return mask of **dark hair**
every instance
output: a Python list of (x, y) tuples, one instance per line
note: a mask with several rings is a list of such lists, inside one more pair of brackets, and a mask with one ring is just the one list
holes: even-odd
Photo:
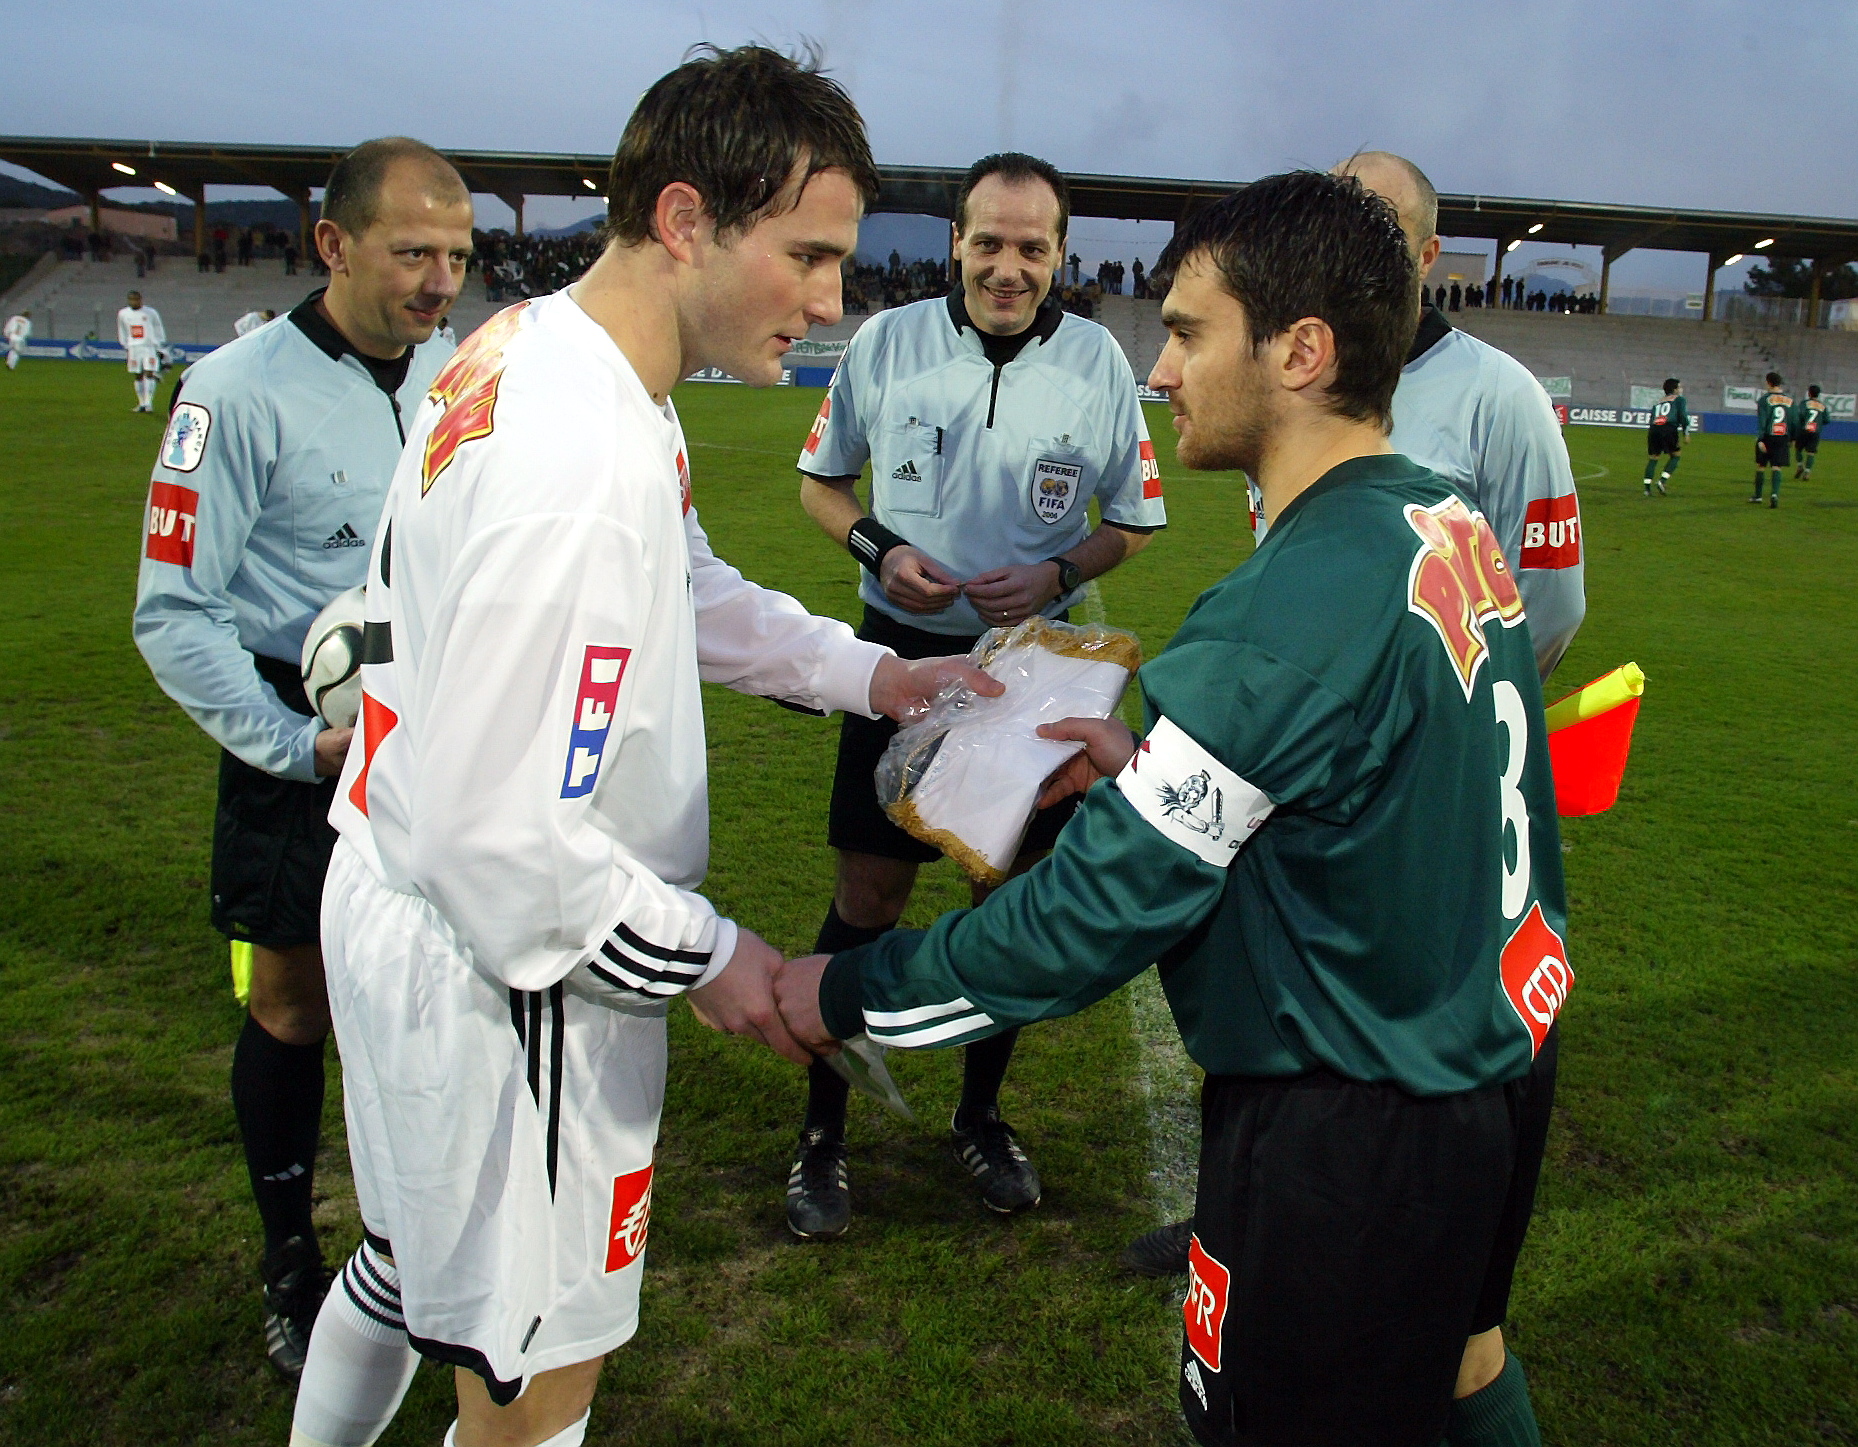
[(1680, 379), (1676, 378), (1667, 378), (1663, 384), (1663, 391), (1668, 394), (1677, 391), (1681, 384)]
[(397, 136), (364, 141), (344, 156), (330, 173), (320, 208), (320, 217), (334, 222), (350, 235), (361, 235), (378, 219), (380, 192), (390, 169), (401, 160), (418, 161), (427, 173), (429, 195), (449, 195), (469, 202), (470, 191), (450, 162), (431, 146), (412, 138)]
[(1808, 395), (1812, 398), (1819, 398), (1821, 390), (1819, 384), (1813, 384), (1808, 386)]
[(610, 169), (604, 240), (631, 246), (656, 236), (654, 215), (659, 197), (667, 185), (683, 181), (698, 192), (721, 238), (743, 233), (769, 213), (797, 170), (804, 167), (802, 183), (830, 167), (846, 170), (869, 210), (876, 205), (881, 185), (860, 114), (843, 88), (819, 71), (819, 51), (810, 45), (798, 59), (756, 44), (725, 50), (707, 44), (693, 48), (685, 62), (655, 82), (641, 98), (623, 132)]
[(1186, 260), (1204, 252), (1245, 312), (1254, 349), (1305, 317), (1317, 316), (1331, 327), (1336, 345), (1336, 376), (1328, 395), (1331, 409), (1341, 416), (1391, 427), (1391, 401), (1418, 324), (1418, 273), (1394, 208), (1351, 176), (1301, 170), (1263, 178), (1192, 213), (1177, 229), (1150, 276), (1161, 276), (1164, 291)]
[(966, 233), (966, 203), (977, 184), (988, 176), (998, 176), (1010, 184), (1041, 180), (1052, 189), (1058, 204), (1057, 240), (1062, 244), (1067, 235), (1070, 215), (1069, 187), (1062, 174), (1050, 163), (1025, 153), (1003, 152), (984, 156), (970, 167), (957, 193), (954, 208), (954, 222), (958, 232)]
[(1783, 383), (1783, 378), (1778, 372), (1770, 371), (1766, 376), (1765, 380), (1768, 386), (1776, 388), (1780, 387)]

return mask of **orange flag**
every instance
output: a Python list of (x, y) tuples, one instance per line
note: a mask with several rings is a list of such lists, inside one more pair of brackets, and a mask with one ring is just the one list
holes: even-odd
[(1545, 711), (1558, 814), (1566, 817), (1602, 813), (1615, 803), (1628, 758), (1631, 739), (1646, 678), (1636, 663), (1626, 663), (1557, 702)]

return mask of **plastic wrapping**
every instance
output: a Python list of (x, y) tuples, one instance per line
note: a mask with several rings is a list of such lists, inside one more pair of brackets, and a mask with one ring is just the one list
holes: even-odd
[(962, 686), (943, 693), (922, 719), (899, 731), (876, 768), (877, 798), (891, 819), (914, 837), (941, 849), (975, 881), (996, 886), (1005, 880), (1032, 818), (1045, 780), (1083, 745), (1037, 737), (1038, 726), (1071, 717), (1107, 717), (1115, 711), (1141, 658), (1140, 642), (1130, 633), (1097, 625), (1075, 626), (1034, 617), (1008, 629), (995, 629), (982, 637), (968, 655), (971, 662), (1007, 686), (1001, 697), (983, 698)]

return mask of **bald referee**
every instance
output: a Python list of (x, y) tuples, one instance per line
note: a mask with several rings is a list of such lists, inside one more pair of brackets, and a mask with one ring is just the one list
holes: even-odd
[[(1451, 326), (1436, 306), (1422, 306), (1416, 335), (1394, 395), (1391, 447), (1456, 484), (1488, 520), (1516, 577), (1540, 677), (1547, 680), (1585, 617), (1584, 570), (1578, 502), (1567, 453), (1551, 404), (1531, 373), (1512, 357)], [(1507, 1361), (1502, 1335), (1513, 1271), (1532, 1212), (1552, 1107), (1558, 1054), (1558, 1024), (1551, 1027), (1517, 1096), (1521, 1113), (1516, 1161), (1495, 1255), (1461, 1369), (1456, 1396), (1464, 1401), (1496, 1382)], [(1437, 193), (1423, 172), (1407, 158), (1379, 151), (1361, 153), (1336, 167), (1394, 205), (1422, 279), (1439, 254)], [(1156, 1229), (1131, 1243), (1122, 1255), (1125, 1266), (1143, 1275), (1187, 1274), (1192, 1218)], [(1265, 532), (1255, 485), (1252, 510), (1260, 540)]]
[[(1038, 615), (1062, 619), (1090, 581), (1139, 551), (1166, 521), (1160, 479), (1128, 360), (1105, 328), (1062, 311), (1050, 293), (1068, 232), (1069, 188), (1051, 164), (1023, 154), (1005, 152), (975, 162), (956, 197), (954, 238), (961, 283), (948, 296), (889, 310), (869, 320), (852, 341), (801, 455), (802, 501), (811, 517), (862, 566), (863, 636), (911, 659), (965, 651), (987, 630)], [(835, 895), (814, 948), (828, 954), (874, 940), (895, 926), (909, 900), (918, 867), (940, 856), (891, 823), (877, 803), (873, 772), (897, 725), (849, 717), (842, 730), (830, 810), (829, 841), (839, 855)], [(1011, 1031), (967, 1047), (961, 1100), (951, 1124), (955, 1157), (978, 1180), (984, 1204), (1002, 1214), (1033, 1207), (1041, 1197), (1040, 1177), (999, 1112), (999, 1094), (1017, 1036)], [(844, 1166), (847, 1086), (817, 1061), (809, 1073), (808, 1108), (787, 1191), (789, 1226), (802, 1239), (837, 1238), (851, 1222), (850, 1192)], [(1073, 799), (1036, 816), (1012, 873), (1020, 873), (1047, 852), (1076, 805)], [(872, 466), (872, 506), (868, 515), (854, 489), (867, 460)], [(1093, 530), (1088, 515), (1093, 497), (1102, 521)]]

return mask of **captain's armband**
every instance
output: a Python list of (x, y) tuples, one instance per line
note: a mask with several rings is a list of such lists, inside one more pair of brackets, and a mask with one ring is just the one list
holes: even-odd
[(1274, 807), (1267, 795), (1228, 768), (1164, 715), (1140, 744), (1115, 783), (1133, 809), (1161, 835), (1218, 868), (1228, 866), (1246, 841), (1268, 818)]

